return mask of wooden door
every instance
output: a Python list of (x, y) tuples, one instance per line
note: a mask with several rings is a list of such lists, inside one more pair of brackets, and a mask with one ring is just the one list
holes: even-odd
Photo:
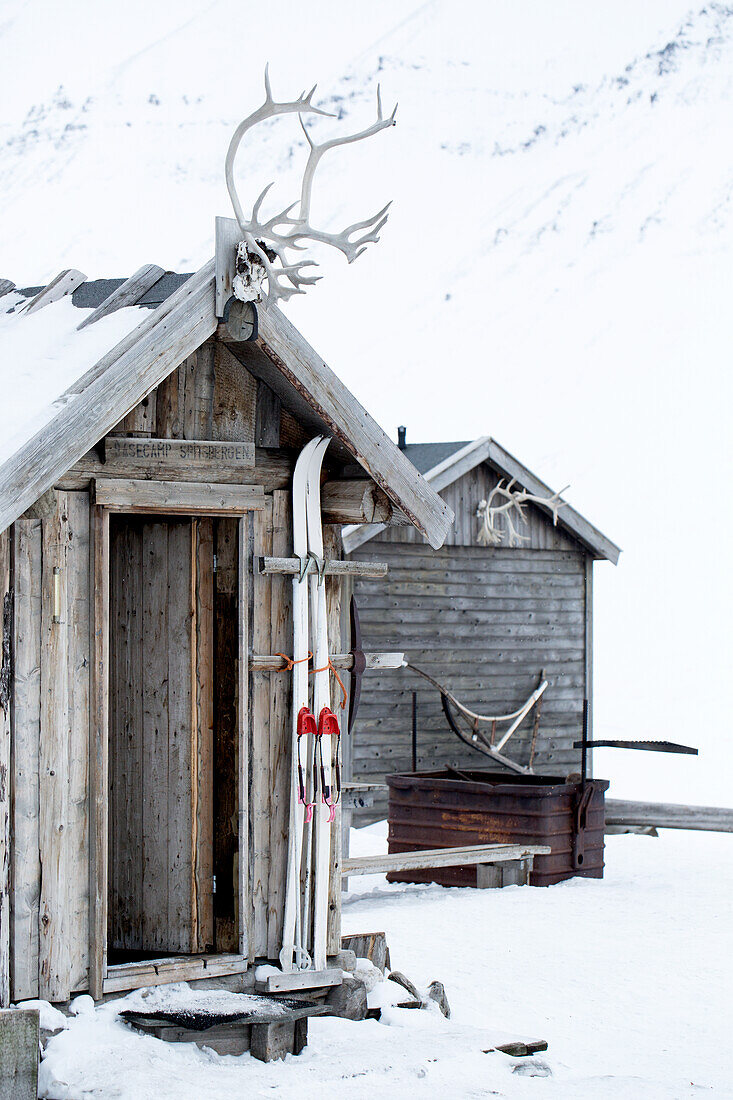
[(213, 833), (212, 804), (213, 654), (213, 548), (211, 519), (164, 519), (121, 516), (110, 519), (109, 895), (108, 952), (172, 954), (205, 952), (213, 943)]

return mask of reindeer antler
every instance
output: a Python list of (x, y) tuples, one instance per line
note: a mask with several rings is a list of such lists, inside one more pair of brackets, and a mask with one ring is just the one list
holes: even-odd
[[(273, 99), (269, 77), (269, 68), (265, 66), (265, 102), (238, 126), (231, 140), (225, 163), (226, 182), (238, 224), (243, 235), (244, 257), (241, 244), (239, 260), (250, 274), (253, 261), (259, 264), (268, 285), (267, 301), (272, 302), (305, 292), (302, 287), (314, 284), (321, 276), (302, 274), (303, 268), (317, 266), (314, 260), (302, 260), (290, 263), (287, 257), (286, 249), (302, 251), (307, 247), (301, 242), (309, 240), (329, 245), (341, 251), (350, 264), (364, 251), (368, 243), (376, 242), (380, 231), (387, 219), (389, 203), (373, 216), (355, 223), (338, 233), (330, 233), (313, 227), (309, 221), (314, 174), (323, 155), (333, 148), (361, 140), (395, 124), (396, 106), (388, 118), (383, 117), (380, 88), (377, 89), (377, 120), (368, 127), (357, 133), (336, 138), (317, 144), (312, 140), (303, 120), (304, 113), (334, 116), (312, 104), (316, 86), (293, 101), (278, 103)], [(261, 206), (273, 183), (266, 186), (255, 201), (249, 221), (245, 218), (234, 182), (233, 169), (235, 157), (245, 133), (260, 122), (277, 115), (297, 113), (310, 150), (303, 176), (298, 215), (293, 217), (294, 202), (265, 221), (260, 220)], [(256, 283), (253, 276), (254, 293), (251, 288), (241, 291), (251, 298), (257, 292)]]
[[(568, 487), (548, 497), (537, 496), (522, 489), (513, 490), (517, 479), (512, 479), (507, 485), (502, 478), (489, 494), (488, 500), (480, 500), (475, 514), (483, 521), (477, 538), (480, 544), (488, 546), (495, 546), (504, 542), (504, 533), (496, 525), (496, 518), (500, 515), (504, 515), (507, 525), (508, 545), (514, 547), (529, 540), (529, 536), (520, 534), (515, 525), (513, 512), (519, 520), (526, 523), (526, 503), (531, 502), (542, 505), (550, 509), (553, 515), (553, 524), (557, 525), (558, 511), (565, 503), (560, 496)], [(504, 504), (492, 504), (496, 497), (504, 498)]]

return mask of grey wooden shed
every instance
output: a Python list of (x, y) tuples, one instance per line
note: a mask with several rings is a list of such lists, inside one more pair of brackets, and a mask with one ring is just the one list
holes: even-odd
[[(556, 526), (550, 510), (530, 503), (520, 545), (481, 546), (477, 506), (503, 478), (540, 497), (551, 497), (552, 490), (488, 435), (470, 442), (406, 444), (401, 428), (401, 449), (456, 514), (443, 547), (434, 551), (415, 529), (371, 523), (343, 528), (344, 549), (355, 560), (388, 562), (389, 576), (378, 584), (362, 578), (353, 582), (365, 647), (404, 650), (408, 659), (431, 674), (474, 711), (497, 714), (515, 711), (537, 686), (542, 671), (549, 682), (536, 725), (536, 709), (528, 715), (503, 751), (518, 763), (538, 773), (565, 775), (579, 766), (579, 751), (571, 747), (581, 734), (583, 698), (591, 699), (593, 667), (593, 564), (600, 559), (617, 563), (620, 549), (567, 503), (560, 507)], [(371, 674), (364, 682), (360, 708), (351, 743), (351, 776), (355, 782), (379, 783), (392, 772), (468, 766), (493, 766), (492, 762), (461, 743), (449, 729), (438, 692), (406, 668), (397, 673)], [(387, 796), (383, 791), (362, 814), (361, 821), (384, 815)], [(412, 691), (418, 694), (416, 761), (412, 741)]]

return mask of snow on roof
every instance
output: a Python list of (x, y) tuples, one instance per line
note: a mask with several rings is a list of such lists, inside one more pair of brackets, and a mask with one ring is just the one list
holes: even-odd
[(71, 397), (64, 397), (65, 392), (145, 317), (150, 310), (134, 306), (121, 309), (78, 332), (77, 327), (91, 311), (74, 306), (69, 295), (29, 315), (20, 311), (28, 299), (19, 293), (13, 292), (3, 298), (0, 313), (0, 375), (4, 398), (0, 406), (0, 464), (4, 462), (37, 433)]

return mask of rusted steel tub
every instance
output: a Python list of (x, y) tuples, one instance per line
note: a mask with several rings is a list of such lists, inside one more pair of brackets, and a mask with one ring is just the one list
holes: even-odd
[[(394, 853), (434, 848), (466, 846), (498, 842), (550, 845), (552, 854), (535, 857), (530, 882), (533, 886), (550, 885), (575, 876), (603, 878), (606, 780), (587, 780), (584, 793), (581, 782), (567, 782), (559, 776), (515, 775), (479, 770), (462, 770), (459, 776), (449, 770), (389, 775), (386, 780), (389, 787), (389, 851)], [(388, 874), (391, 882), (432, 882), (452, 886), (476, 886), (476, 867), (456, 867)]]

